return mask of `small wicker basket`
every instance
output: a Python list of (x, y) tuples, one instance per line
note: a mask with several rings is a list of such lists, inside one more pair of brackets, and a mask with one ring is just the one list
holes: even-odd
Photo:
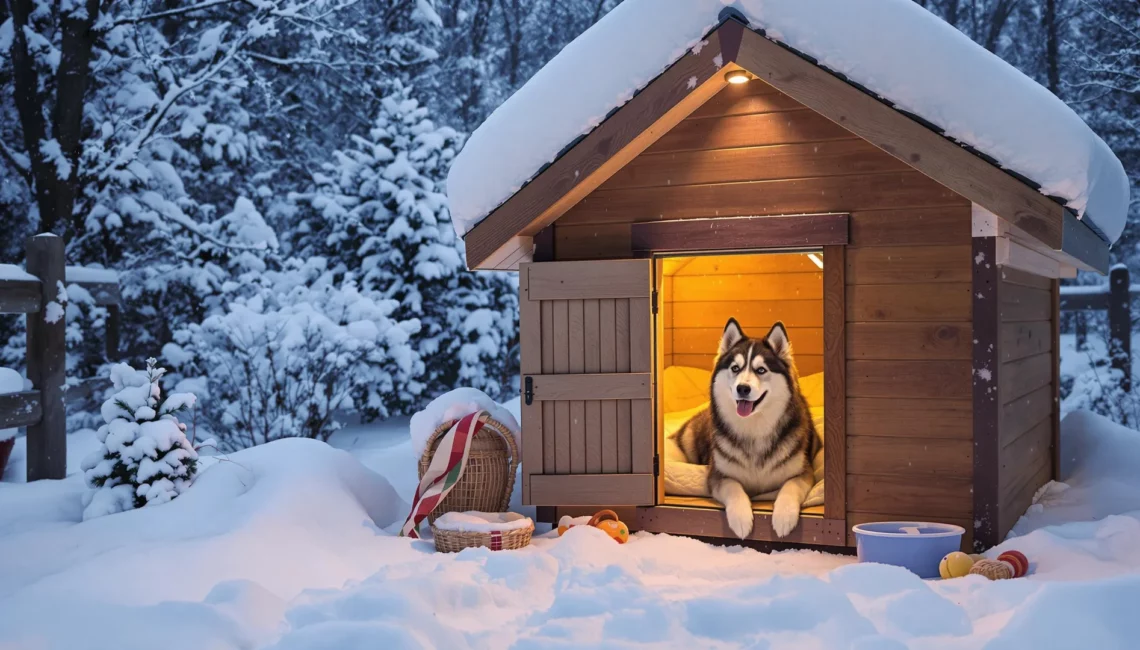
[[(454, 511), (505, 512), (508, 508), (517, 470), (520, 460), (514, 436), (506, 426), (484, 414), (483, 419), (484, 425), (472, 440), (467, 464), (459, 480), (428, 516), (428, 521), (433, 524), (438, 517), (445, 513)], [(428, 439), (424, 452), (419, 461), (419, 479), (423, 478), (440, 440), (454, 424), (454, 420), (440, 424)]]
[(515, 550), (525, 547), (530, 544), (534, 528), (533, 521), (527, 527), (504, 531), (498, 533), (445, 530), (439, 529), (433, 522), (431, 526), (436, 550), (440, 552), (451, 553), (458, 552), (466, 548), (481, 547), (487, 547), (493, 550)]

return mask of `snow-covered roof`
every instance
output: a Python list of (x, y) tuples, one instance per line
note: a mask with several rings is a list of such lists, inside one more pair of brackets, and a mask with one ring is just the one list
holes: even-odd
[(1130, 185), (1119, 159), (1070, 107), (1034, 81), (911, 0), (626, 0), (572, 42), (485, 120), (469, 139), (450, 169), (447, 187), (455, 230), (462, 236), (516, 192), (580, 136), (589, 132), (695, 45), (716, 25), (725, 6), (734, 8), (767, 36), (817, 60), (820, 65), (842, 74), (902, 110), (918, 116), (942, 130), (946, 136), (967, 145), (1040, 186), (1041, 193), (1060, 198), (1082, 218), (1086, 216), (1112, 243), (1120, 236), (1126, 221)]

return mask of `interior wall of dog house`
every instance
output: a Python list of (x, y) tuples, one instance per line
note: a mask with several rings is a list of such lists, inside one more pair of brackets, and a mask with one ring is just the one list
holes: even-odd
[[(1050, 280), (1013, 272), (1001, 276), (1003, 302), (994, 313), (995, 350), (1000, 350), (1002, 401), (995, 415), (998, 441), (984, 446), (987, 458), (975, 458), (973, 307), (974, 262), (970, 202), (758, 80), (738, 86), (730, 84), (554, 222), (550, 258), (557, 260), (631, 259), (630, 224), (650, 220), (837, 212), (849, 213), (849, 245), (845, 248), (846, 428), (846, 511), (848, 527), (862, 522), (904, 518), (934, 520), (962, 525), (970, 538), (975, 528), (975, 466), (983, 467), (993, 516), (985, 537), (1004, 536), (1037, 488), (1054, 475), (1045, 441), (1056, 440), (1055, 359), (1057, 309)], [(675, 329), (664, 345), (673, 362), (705, 359), (707, 351), (688, 352)], [(545, 465), (531, 469), (543, 473), (571, 472), (554, 450), (548, 450)], [(702, 317), (679, 306), (672, 321)]]

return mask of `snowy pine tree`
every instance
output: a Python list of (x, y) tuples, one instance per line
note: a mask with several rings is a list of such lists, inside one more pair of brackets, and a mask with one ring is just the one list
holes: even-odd
[(115, 394), (103, 404), (101, 412), (105, 423), (97, 432), (101, 447), (84, 460), (82, 466), (87, 484), (91, 489), (84, 498), (84, 519), (170, 501), (186, 489), (195, 475), (198, 455), (185, 434), (186, 426), (178, 421), (177, 415), (195, 405), (195, 395), (179, 392), (164, 397), (159, 383), (166, 369), (156, 367), (156, 359), (150, 358), (145, 371), (136, 370), (127, 364), (116, 364), (110, 372)]
[(509, 366), (517, 329), (517, 298), (507, 278), (466, 273), (461, 246), (452, 228), (442, 185), (448, 167), (462, 141), (454, 129), (436, 126), (408, 88), (397, 83), (381, 103), (381, 109), (367, 137), (353, 137), (353, 148), (338, 151), (316, 176), (314, 192), (295, 196), (300, 213), (307, 216), (298, 228), (297, 251), (303, 256), (318, 255), (337, 262), (333, 269), (339, 278), (356, 280), (363, 292), (373, 292), (399, 303), (393, 318), (420, 322), (412, 341), (426, 368), (419, 380), (427, 389), (411, 403), (392, 402), (386, 405), (392, 412), (404, 412), (452, 386), (460, 379), (497, 397)]

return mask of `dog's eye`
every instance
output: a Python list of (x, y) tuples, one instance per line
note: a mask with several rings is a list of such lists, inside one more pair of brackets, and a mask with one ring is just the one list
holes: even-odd
[(761, 367), (762, 368), (759, 368), (755, 371), (757, 375), (762, 375), (767, 373), (769, 371), (765, 368)]
[(741, 366), (735, 364), (731, 366), (730, 370), (734, 373), (739, 373), (741, 370)]

